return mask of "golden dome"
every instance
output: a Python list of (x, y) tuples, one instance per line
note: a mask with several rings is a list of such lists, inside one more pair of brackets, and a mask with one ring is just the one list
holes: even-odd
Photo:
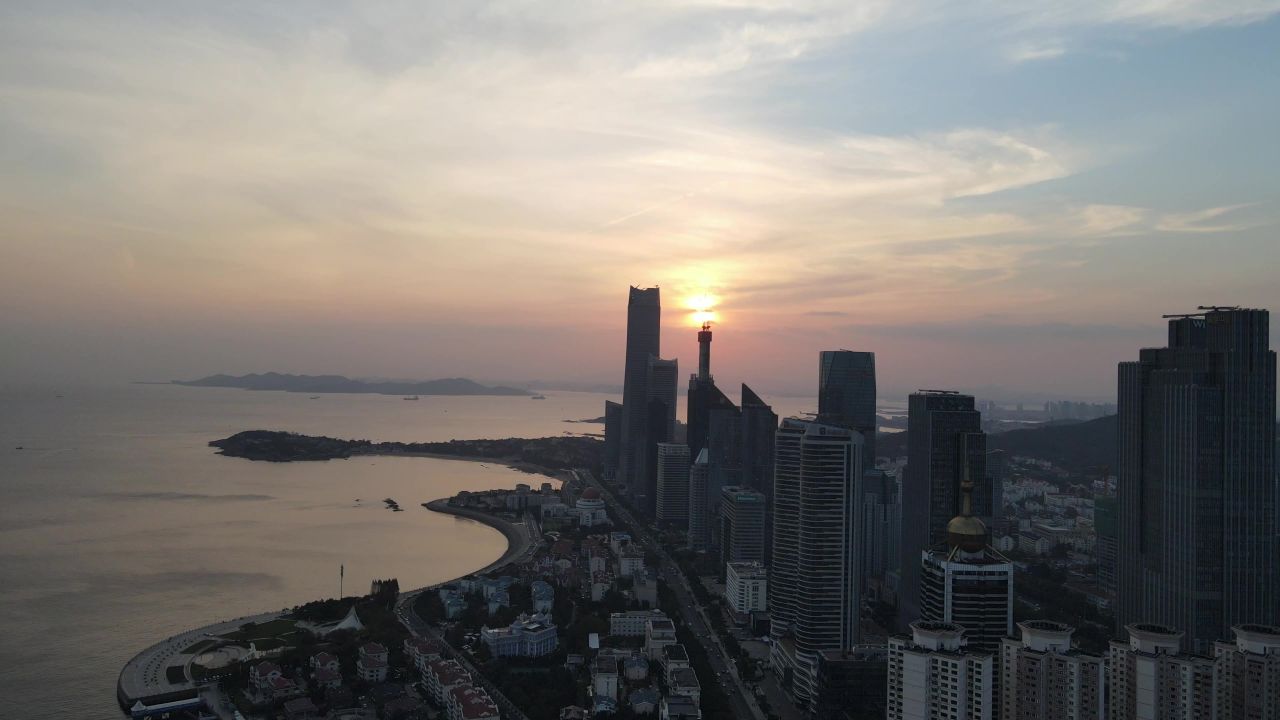
[(947, 526), (948, 545), (966, 552), (974, 553), (982, 551), (987, 546), (987, 529), (984, 523), (978, 518), (966, 515), (961, 515), (950, 520)]

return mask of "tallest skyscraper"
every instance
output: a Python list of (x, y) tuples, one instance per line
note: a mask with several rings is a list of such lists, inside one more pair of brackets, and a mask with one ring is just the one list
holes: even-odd
[(1208, 653), (1214, 641), (1229, 638), (1232, 625), (1244, 623), (1280, 623), (1280, 527), (1275, 459), (1276, 355), (1269, 348), (1269, 313), (1263, 309), (1201, 308), (1202, 312), (1168, 317), (1168, 347), (1142, 349), (1138, 361), (1119, 364), (1118, 569), (1118, 628), (1131, 623), (1155, 623), (1184, 629), (1188, 651)]
[(620, 431), (618, 478), (627, 486), (632, 488), (644, 479), (640, 477), (644, 457), (649, 397), (647, 378), (649, 371), (650, 357), (660, 358), (660, 327), (661, 313), (660, 292), (658, 287), (646, 288), (631, 287), (629, 292), (623, 396), (623, 412)]

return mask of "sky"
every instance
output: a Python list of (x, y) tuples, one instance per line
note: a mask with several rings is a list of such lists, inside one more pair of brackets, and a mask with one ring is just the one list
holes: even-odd
[(944, 386), (1002, 398), (1112, 398), (1117, 363), (1164, 339), (1162, 315), (1213, 303), (1280, 309), (1280, 51), (1280, 0), (934, 1), (719, 0), (626, 2), (7, 2), (0, 5), (0, 381), (11, 384), (151, 380), (268, 371), (404, 378), (463, 376), (496, 381), (622, 382), (627, 286), (661, 286), (664, 308), (663, 354), (693, 370), (697, 351), (687, 298), (704, 293), (718, 298), (713, 367), (718, 377), (769, 393), (813, 394), (819, 349), (874, 350), (882, 394)]

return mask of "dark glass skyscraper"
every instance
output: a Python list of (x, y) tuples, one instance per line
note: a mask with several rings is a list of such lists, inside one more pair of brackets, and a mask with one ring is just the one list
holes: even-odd
[(620, 435), (618, 478), (631, 489), (639, 480), (637, 472), (647, 426), (646, 418), (648, 394), (646, 384), (649, 356), (660, 357), (660, 330), (661, 308), (659, 287), (643, 288), (631, 287), (629, 293), (623, 397), (623, 410)]
[(637, 476), (640, 480), (634, 484), (632, 492), (637, 506), (652, 517), (655, 510), (657, 474), (657, 444), (670, 442), (673, 438), (676, 414), (676, 389), (678, 378), (678, 364), (676, 360), (665, 360), (650, 355), (647, 362), (646, 383), (647, 402), (643, 446), (637, 465)]
[(915, 392), (909, 397), (908, 418), (908, 463), (901, 488), (902, 501), (902, 531), (899, 597), (899, 621), (902, 628), (920, 617), (920, 571), (923, 552), (946, 541), (946, 525), (960, 510), (960, 488), (967, 459), (970, 478), (984, 478), (983, 484), (974, 488), (974, 503), (979, 517), (985, 515), (983, 505), (989, 508), (991, 495), (985, 469), (986, 451), (985, 435), (981, 429), (981, 415), (975, 408), (974, 397), (953, 392), (931, 390)]
[(1276, 356), (1269, 348), (1269, 314), (1266, 310), (1211, 308), (1202, 313), (1173, 317), (1168, 324), (1168, 347), (1141, 349), (1138, 361), (1119, 364), (1118, 542), (1117, 546), (1118, 628), (1130, 623), (1155, 623), (1184, 629), (1187, 650), (1208, 654), (1214, 641), (1228, 638), (1233, 624), (1280, 622), (1280, 528), (1275, 460)]
[(855, 430), (863, 434), (867, 470), (875, 468), (876, 430), (876, 381), (874, 352), (838, 351), (821, 351), (819, 367), (819, 396), (818, 419), (821, 422)]
[(609, 401), (605, 401), (605, 426), (604, 467), (606, 476), (616, 476), (620, 460), (621, 440), (621, 426), (623, 410), (622, 404)]

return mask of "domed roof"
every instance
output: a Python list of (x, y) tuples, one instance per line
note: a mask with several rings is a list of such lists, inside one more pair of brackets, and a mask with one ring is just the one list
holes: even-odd
[(583, 492), (580, 499), (596, 500), (600, 499), (601, 495), (598, 489), (594, 487), (588, 487)]
[(978, 518), (965, 515), (961, 515), (950, 520), (947, 527), (948, 544), (963, 551), (973, 553), (980, 552), (987, 546), (987, 529), (984, 523)]

